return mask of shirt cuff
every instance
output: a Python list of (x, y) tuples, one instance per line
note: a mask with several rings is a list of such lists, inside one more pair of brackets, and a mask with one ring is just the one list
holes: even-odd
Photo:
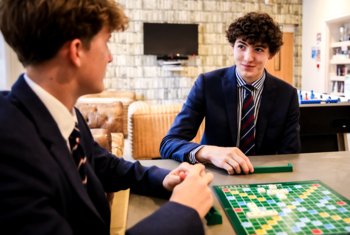
[(188, 159), (191, 164), (195, 164), (200, 162), (196, 159), (196, 158), (195, 156), (198, 151), (203, 147), (205, 146), (199, 146), (193, 150), (189, 153), (189, 155)]

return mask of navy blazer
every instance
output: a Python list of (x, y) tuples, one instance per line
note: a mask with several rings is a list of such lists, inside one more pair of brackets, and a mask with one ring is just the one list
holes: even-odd
[[(88, 127), (77, 109), (78, 122), (82, 137), (81, 141), (88, 160), (87, 167), (88, 182), (86, 188), (83, 186), (67, 145), (50, 113), (21, 76), (8, 94), (0, 94), (0, 225), (3, 235), (7, 231), (11, 234), (34, 234), (85, 235), (92, 234), (105, 235), (109, 234), (110, 218), (110, 210), (104, 192), (112, 192), (128, 188), (137, 193), (167, 198), (171, 194), (163, 188), (162, 183), (165, 176), (170, 171), (154, 167), (147, 168), (141, 166), (139, 162), (132, 163), (114, 156), (94, 142)], [(204, 234), (203, 226), (198, 214), (194, 209), (172, 202), (168, 202), (156, 212), (128, 230), (126, 234)]]
[[(201, 145), (211, 145), (227, 147), (233, 147), (237, 145), (238, 123), (237, 117), (238, 103), (238, 93), (235, 66), (227, 68), (224, 68), (200, 75), (195, 82), (181, 111), (177, 116), (171, 128), (163, 139), (160, 146), (160, 151), (162, 158), (172, 158), (179, 161), (188, 161), (188, 153), (200, 145), (189, 141), (194, 138), (204, 118), (205, 118), (205, 130), (201, 140)], [(267, 73), (262, 94), (261, 101), (256, 127), (256, 155), (280, 154), (295, 153), (300, 152), (300, 146), (299, 107), (296, 89), (285, 82)]]

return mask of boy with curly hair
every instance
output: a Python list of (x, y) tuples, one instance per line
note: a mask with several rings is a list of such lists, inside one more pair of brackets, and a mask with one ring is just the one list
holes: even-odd
[[(233, 49), (234, 66), (200, 74), (190, 92), (186, 101), (168, 133), (163, 139), (160, 148), (162, 158), (170, 158), (180, 161), (186, 161), (194, 164), (199, 162), (204, 163), (209, 163), (226, 170), (228, 174), (252, 173), (254, 169), (251, 162), (247, 156), (296, 153), (300, 151), (299, 122), (299, 107), (296, 89), (285, 82), (269, 74), (265, 67), (266, 63), (279, 51), (282, 44), (282, 33), (277, 23), (266, 13), (250, 12), (234, 21), (229, 27), (226, 33), (227, 38)], [(189, 142), (194, 138), (203, 119), (205, 120), (205, 130), (200, 144)]]
[(163, 206), (127, 230), (125, 234), (204, 234), (203, 219), (213, 203), (213, 197), (209, 185), (213, 178), (213, 174), (205, 172), (205, 167), (200, 164), (194, 166), (184, 162), (171, 171), (155, 167), (144, 167), (138, 162), (130, 162), (114, 156), (95, 142), (82, 115), (74, 106), (78, 98), (84, 94), (101, 92), (107, 65), (112, 61), (112, 56), (108, 48), (108, 42), (113, 31), (121, 31), (126, 28), (128, 20), (122, 8), (113, 0), (0, 0), (0, 29), (7, 43), (13, 48), (26, 70), (18, 79), (9, 92), (0, 92), (0, 225), (3, 234), (68, 235), (110, 235), (110, 219), (110, 208), (104, 192), (113, 192), (128, 188), (135, 193), (166, 198), (171, 198)]

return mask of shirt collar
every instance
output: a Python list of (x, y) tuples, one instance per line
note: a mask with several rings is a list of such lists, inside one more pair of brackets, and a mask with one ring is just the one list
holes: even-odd
[[(250, 85), (254, 87), (256, 90), (260, 90), (263, 87), (264, 81), (266, 77), (266, 72), (264, 71), (261, 77), (262, 78), (260, 78), (251, 84)], [(237, 87), (246, 87), (244, 86), (248, 85), (245, 81), (240, 75), (236, 69), (237, 85)]]
[(27, 74), (24, 74), (24, 78), (26, 82), (33, 91), (39, 98), (43, 103), (55, 121), (61, 133), (66, 141), (73, 130), (77, 119), (76, 114), (74, 108), (70, 111), (58, 100), (53, 96), (32, 80), (31, 80)]

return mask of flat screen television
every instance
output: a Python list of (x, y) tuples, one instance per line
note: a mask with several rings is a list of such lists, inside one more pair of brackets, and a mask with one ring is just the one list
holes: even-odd
[(198, 55), (198, 24), (181, 24), (159, 23), (144, 23), (143, 27), (144, 31), (144, 55), (156, 55), (158, 59), (170, 60), (173, 59), (187, 59), (191, 55)]

